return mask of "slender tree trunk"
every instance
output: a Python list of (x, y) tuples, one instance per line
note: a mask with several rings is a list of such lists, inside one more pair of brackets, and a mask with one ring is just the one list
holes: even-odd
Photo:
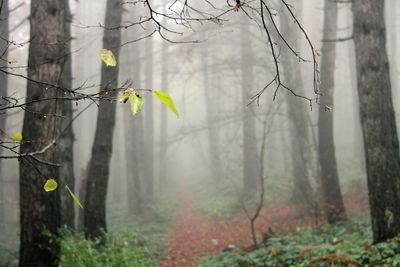
[[(321, 93), (319, 109), (318, 132), (318, 136), (319, 144), (318, 148), (320, 171), (320, 177), (322, 193), (324, 201), (324, 213), (326, 218), (329, 223), (333, 223), (347, 219), (341, 191), (337, 169), (333, 131), (333, 111), (328, 113), (325, 106), (333, 107), (334, 95), (334, 76), (335, 70), (336, 42), (324, 42), (321, 50), (322, 54), (321, 63)], [(323, 40), (335, 40), (337, 35), (337, 18), (338, 14), (337, 3), (329, 0), (325, 0), (323, 36)]]
[[(147, 159), (143, 155), (143, 145), (144, 141), (143, 130), (143, 115), (141, 114), (133, 117), (129, 110), (129, 106), (127, 106), (123, 116), (124, 116), (126, 132), (127, 140), (133, 140), (126, 144), (127, 179), (128, 199), (128, 209), (131, 216), (137, 215), (143, 212), (144, 206), (144, 187), (146, 184), (142, 181), (147, 178), (144, 176), (145, 172), (143, 164)], [(141, 88), (141, 77), (140, 64), (133, 64), (139, 61), (142, 50), (141, 47), (141, 43), (137, 43), (133, 48), (128, 51), (126, 56), (130, 58), (130, 63), (127, 69), (132, 77), (134, 87)], [(130, 37), (134, 39), (134, 36)]]
[[(84, 215), (84, 229), (86, 237), (94, 238), (102, 236), (102, 231), (107, 231), (106, 220), (106, 200), (111, 158), (113, 145), (113, 135), (115, 123), (116, 104), (106, 100), (102, 100), (99, 105), (95, 137), (92, 150), (92, 154), (89, 165), (87, 181), (87, 188)], [(106, 67), (106, 65), (102, 64), (101, 80), (102, 90), (110, 90), (107, 96), (112, 98), (116, 97), (116, 92), (111, 89), (117, 88), (118, 84), (118, 67), (112, 68)], [(106, 8), (105, 23), (106, 28), (118, 26), (121, 24), (122, 10), (122, 2), (113, 0), (107, 0)], [(104, 30), (103, 47), (108, 49), (112, 48), (114, 55), (118, 60), (121, 35), (119, 28), (114, 30)]]
[[(58, 244), (49, 233), (56, 236), (61, 223), (60, 191), (64, 188), (47, 193), (42, 188), (49, 176), (59, 180), (59, 169), (52, 165), (40, 163), (29, 157), (20, 158), (20, 220), (21, 226), (19, 267), (47, 267), (56, 266), (60, 252)], [(58, 84), (62, 75), (65, 51), (68, 51), (70, 39), (65, 32), (67, 25), (65, 13), (68, 8), (67, 2), (59, 0), (43, 0), (39, 2), (31, 2), (31, 14), (30, 18), (31, 26), (30, 34), (34, 41), (30, 42), (28, 64), (28, 79), (54, 84)], [(55, 100), (27, 104), (22, 133), (24, 140), (30, 142), (23, 142), (20, 149), (22, 154), (40, 150), (54, 140), (60, 134), (61, 122), (58, 117), (61, 113), (63, 103)], [(26, 101), (31, 101), (36, 99), (53, 98), (64, 94), (58, 88), (44, 86), (39, 83), (28, 81)], [(59, 146), (54, 145), (38, 156), (42, 161), (58, 163), (60, 157)]]
[[(153, 97), (147, 97), (146, 100), (145, 128), (145, 146), (143, 151), (146, 156), (145, 163), (145, 175), (144, 179), (146, 187), (146, 197), (149, 202), (152, 202), (154, 198), (154, 145), (154, 130)], [(147, 60), (146, 69), (146, 87), (153, 90), (153, 39), (148, 37), (146, 45), (146, 49), (148, 52), (146, 59)]]
[(355, 0), (353, 4), (354, 28), (354, 38), (357, 63), (358, 92), (360, 103), (360, 117), (364, 141), (368, 184), (372, 226), (374, 241), (379, 242), (397, 236), (400, 232), (400, 163), (399, 148), (394, 111), (392, 101), (392, 97), (389, 64), (386, 48), (386, 36), (384, 20), (384, 1), (368, 0)]
[[(310, 205), (314, 205), (314, 196), (313, 189), (311, 185), (312, 168), (314, 168), (312, 160), (312, 142), (310, 132), (310, 116), (304, 101), (301, 100), (286, 92), (286, 99), (290, 124), (290, 141), (292, 150), (291, 153), (293, 177), (294, 185), (292, 198), (293, 202), (308, 209)], [(284, 49), (282, 56), (282, 61), (284, 68), (284, 72), (285, 80), (290, 88), (294, 89), (298, 94), (303, 95), (303, 82), (300, 69), (297, 63), (297, 58), (288, 49)], [(298, 36), (289, 26), (287, 17), (281, 16), (280, 23), (283, 35), (290, 40), (290, 44), (296, 49), (298, 49)], [(297, 14), (301, 13), (301, 8), (297, 8)]]
[(217, 103), (218, 99), (213, 96), (212, 92), (218, 90), (218, 89), (214, 87), (210, 88), (209, 62), (207, 45), (203, 45), (201, 49), (201, 59), (203, 78), (203, 84), (205, 92), (206, 109), (206, 113), (208, 128), (208, 139), (210, 155), (210, 159), (211, 173), (213, 175), (214, 181), (218, 182), (221, 178), (221, 165), (219, 159), (219, 142), (218, 144), (219, 137), (217, 121), (218, 120), (217, 107)]
[(251, 106), (247, 107), (248, 102), (252, 96), (251, 91), (253, 88), (254, 72), (253, 74), (254, 55), (253, 53), (250, 39), (247, 33), (249, 29), (243, 26), (242, 25), (240, 35), (241, 33), (241, 76), (242, 98), (242, 127), (243, 149), (242, 153), (243, 155), (243, 191), (245, 195), (255, 191), (258, 185), (258, 178), (259, 164), (257, 143), (255, 129), (255, 120), (252, 108)]
[[(9, 15), (8, 0), (4, 0), (0, 15), (0, 35), (3, 39), (8, 40), (9, 38)], [(4, 193), (5, 187), (5, 180), (3, 176), (3, 160), (0, 160), (0, 219), (0, 225), (1, 229), (4, 229), (4, 224), (6, 216), (5, 209), (6, 194)], [(8, 51), (8, 44), (5, 40), (0, 40), (0, 53), (2, 56), (2, 60), (0, 60), (0, 68), (4, 68), (7, 67)], [(7, 96), (8, 92), (8, 78), (6, 74), (0, 72), (0, 96)], [(0, 112), (0, 138), (3, 138), (6, 130), (6, 124), (7, 112)], [(0, 98), (0, 105), (6, 105), (7, 103)], [(0, 147), (0, 156), (3, 152), (3, 149)]]
[[(161, 106), (160, 129), (160, 137), (159, 172), (159, 189), (160, 195), (164, 191), (163, 189), (167, 184), (167, 176), (168, 178), (167, 171), (168, 171), (167, 166), (167, 151), (168, 147), (167, 142), (167, 110), (165, 106)], [(163, 91), (168, 92), (168, 56), (167, 45), (164, 39), (162, 45), (161, 58), (162, 64), (161, 85)]]
[(133, 118), (127, 109), (123, 116), (124, 116), (125, 123), (127, 136), (129, 136), (133, 141), (128, 143), (126, 148), (127, 168), (127, 178), (128, 200), (128, 206), (129, 214), (133, 216), (134, 215), (140, 214), (143, 210), (144, 203), (143, 198), (143, 187), (141, 179), (141, 174), (143, 173), (143, 169), (141, 168), (139, 163), (140, 159), (140, 155), (138, 152), (140, 149), (140, 135), (138, 132), (143, 129), (139, 126), (142, 122), (140, 117)]
[[(64, 117), (62, 123), (62, 130), (63, 130), (60, 141), (60, 146), (61, 156), (60, 161), (62, 165), (60, 169), (60, 179), (64, 184), (68, 185), (71, 190), (74, 191), (75, 187), (73, 150), (74, 134), (72, 124), (73, 112), (72, 101), (64, 101), (62, 104), (62, 114)], [(70, 227), (68, 228), (74, 229), (75, 216), (73, 199), (72, 199), (67, 190), (61, 190), (61, 224)], [(62, 74), (61, 83), (64, 88), (72, 88), (72, 71), (70, 51), (71, 50), (69, 41), (66, 45), (65, 50), (67, 54), (64, 59), (64, 64), (62, 67)], [(71, 33), (70, 24), (72, 21), (72, 16), (69, 9), (68, 3), (67, 1), (65, 9), (65, 29), (64, 31), (66, 39), (71, 40)]]

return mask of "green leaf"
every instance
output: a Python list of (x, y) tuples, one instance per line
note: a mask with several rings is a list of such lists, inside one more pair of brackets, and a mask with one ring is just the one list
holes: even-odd
[(139, 95), (135, 89), (131, 88), (127, 88), (120, 97), (119, 100), (121, 103), (125, 103), (129, 100), (131, 111), (133, 115), (135, 115), (139, 113), (143, 104), (143, 100), (141, 95)]
[(12, 139), (16, 141), (21, 141), (23, 138), (21, 133), (19, 132), (14, 132), (11, 136)]
[(115, 67), (117, 64), (116, 60), (112, 51), (110, 50), (105, 49), (101, 49), (100, 52), (100, 57), (102, 60), (106, 65), (107, 66)]
[(44, 186), (44, 190), (47, 192), (53, 191), (57, 189), (58, 185), (57, 181), (55, 179), (51, 178), (49, 178), (46, 182)]
[(162, 102), (178, 117), (179, 117), (179, 113), (176, 108), (172, 99), (168, 93), (160, 91), (152, 91), (153, 95), (156, 96), (157, 99)]
[(135, 93), (130, 95), (129, 96), (129, 100), (132, 114), (135, 115), (139, 113), (143, 103), (143, 99), (142, 98), (139, 94)]
[(83, 209), (83, 206), (79, 200), (76, 196), (70, 189), (68, 186), (69, 185), (65, 185), (67, 190), (75, 202), (75, 204), (76, 202), (78, 206)]

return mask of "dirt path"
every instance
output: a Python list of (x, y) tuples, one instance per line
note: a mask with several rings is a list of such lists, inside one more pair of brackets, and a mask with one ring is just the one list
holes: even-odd
[[(218, 223), (202, 215), (194, 209), (193, 201), (189, 198), (185, 197), (185, 205), (179, 210), (177, 219), (171, 230), (170, 236), (167, 243), (168, 248), (168, 252), (164, 260), (161, 262), (160, 267), (192, 267), (201, 257), (220, 252), (230, 244), (240, 243), (246, 246), (251, 245), (251, 237), (249, 223), (248, 219), (243, 215), (239, 215), (237, 219), (232, 220), (228, 223)], [(258, 220), (257, 229), (259, 233), (266, 232), (269, 226), (275, 230), (284, 229), (294, 229), (298, 227), (313, 226), (315, 222), (314, 218), (302, 219), (291, 216), (293, 213), (293, 208), (286, 204), (276, 204), (272, 205), (267, 205), (262, 211)], [(356, 203), (351, 199), (345, 199), (346, 205), (349, 209), (364, 210), (368, 208), (367, 203)]]

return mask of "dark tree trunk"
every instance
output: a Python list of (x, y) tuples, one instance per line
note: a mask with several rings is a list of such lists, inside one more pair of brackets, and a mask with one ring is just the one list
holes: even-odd
[[(60, 193), (61, 189), (46, 193), (42, 187), (50, 176), (59, 180), (59, 169), (51, 165), (38, 162), (29, 157), (20, 158), (20, 218), (21, 226), (19, 267), (47, 267), (56, 266), (60, 252), (58, 244), (49, 233), (56, 236), (61, 223), (61, 212)], [(31, 26), (30, 32), (32, 41), (29, 48), (28, 69), (28, 75), (29, 79), (55, 84), (59, 83), (62, 72), (65, 54), (68, 49), (70, 40), (65, 31), (66, 27), (65, 13), (68, 8), (66, 1), (56, 0), (43, 0), (38, 2), (31, 2), (31, 14), (30, 18)], [(29, 104), (26, 108), (22, 133), (24, 140), (30, 142), (23, 142), (20, 150), (21, 154), (40, 150), (53, 141), (59, 135), (62, 123), (59, 119), (63, 103), (54, 100)], [(26, 101), (56, 97), (63, 94), (58, 88), (46, 86), (28, 80)], [(60, 156), (58, 146), (54, 145), (38, 156), (42, 161), (58, 163)]]
[(384, 20), (384, 1), (368, 0), (355, 0), (353, 4), (354, 28), (354, 37), (357, 67), (358, 91), (360, 103), (360, 117), (364, 141), (365, 152), (372, 226), (374, 241), (379, 242), (397, 236), (400, 232), (400, 163), (399, 148), (394, 111), (392, 101), (389, 64), (386, 48), (386, 36)]
[[(106, 100), (102, 100), (99, 105), (95, 137), (92, 150), (92, 155), (89, 164), (87, 182), (86, 189), (87, 187), (84, 215), (84, 227), (85, 235), (90, 238), (102, 237), (102, 231), (107, 231), (106, 222), (106, 201), (108, 181), (110, 169), (110, 161), (112, 153), (113, 143), (113, 135), (115, 123), (116, 103)], [(105, 28), (118, 26), (121, 24), (122, 10), (122, 2), (113, 0), (107, 0), (106, 8), (105, 23)], [(110, 68), (102, 63), (101, 84), (106, 90), (117, 88), (118, 84), (118, 67)], [(111, 49), (118, 60), (121, 34), (119, 29), (113, 30), (104, 30), (103, 47), (107, 49)], [(110, 91), (107, 96), (112, 98), (116, 97), (116, 91)]]
[[(320, 179), (322, 192), (322, 196), (324, 200), (324, 214), (328, 222), (331, 223), (347, 219), (339, 182), (335, 152), (333, 129), (333, 116), (334, 110), (330, 112), (326, 110), (326, 106), (333, 107), (334, 93), (334, 78), (336, 50), (336, 42), (324, 42), (321, 50), (322, 54), (321, 63), (321, 93), (319, 109), (318, 132), (318, 148), (320, 172)], [(329, 0), (325, 0), (323, 36), (323, 40), (335, 40), (337, 35), (337, 18), (338, 14), (337, 3)]]
[(251, 92), (253, 88), (254, 72), (253, 74), (254, 55), (249, 37), (247, 33), (250, 30), (242, 25), (240, 35), (241, 33), (241, 76), (242, 98), (242, 128), (243, 148), (242, 152), (243, 156), (243, 191), (245, 195), (255, 191), (258, 185), (259, 169), (259, 164), (257, 143), (255, 129), (255, 118), (251, 106), (247, 107), (247, 105), (252, 95)]
[[(286, 93), (286, 99), (290, 124), (290, 135), (292, 167), (294, 184), (293, 189), (292, 201), (303, 209), (305, 208), (309, 209), (309, 205), (314, 205), (314, 198), (313, 189), (311, 185), (311, 179), (313, 166), (312, 143), (310, 127), (310, 121), (307, 103), (295, 97), (291, 93)], [(282, 61), (284, 68), (284, 76), (288, 86), (297, 92), (298, 94), (303, 95), (303, 82), (297, 58), (287, 49), (282, 50)], [(298, 36), (289, 25), (289, 20), (286, 16), (281, 16), (281, 25), (283, 34), (294, 48), (298, 49)], [(296, 8), (298, 16), (300, 8)]]
[[(60, 140), (60, 146), (61, 156), (60, 161), (62, 165), (60, 169), (60, 180), (65, 184), (74, 192), (75, 187), (73, 152), (74, 134), (72, 124), (73, 112), (72, 101), (64, 101), (62, 104), (62, 113), (63, 117), (62, 126), (63, 131)], [(75, 216), (74, 207), (74, 202), (67, 190), (61, 190), (61, 225), (74, 229), (74, 222)], [(72, 74), (70, 50), (70, 42), (67, 42), (65, 49), (66, 55), (64, 59), (64, 64), (62, 67), (62, 74), (61, 83), (64, 88), (72, 88)], [(68, 3), (67, 1), (65, 11), (65, 38), (69, 40), (71, 39), (70, 23), (72, 22), (72, 16), (69, 9)]]
[[(4, 0), (0, 15), (0, 35), (3, 39), (8, 40), (9, 38), (9, 15), (8, 0)], [(6, 216), (5, 211), (5, 202), (6, 198), (4, 190), (5, 184), (5, 180), (2, 173), (3, 169), (3, 160), (0, 160), (0, 221), (0, 225), (1, 229), (4, 229), (4, 224)], [(3, 69), (7, 67), (8, 51), (8, 44), (5, 40), (0, 40), (0, 53), (2, 56), (2, 60), (0, 60), (0, 68)], [(8, 80), (7, 75), (0, 71), (0, 97), (7, 96), (8, 92)], [(0, 112), (0, 138), (3, 138), (6, 130), (6, 121), (7, 115), (5, 111)], [(6, 105), (7, 103), (0, 98), (0, 105)], [(4, 149), (0, 148), (0, 156), (2, 153)]]

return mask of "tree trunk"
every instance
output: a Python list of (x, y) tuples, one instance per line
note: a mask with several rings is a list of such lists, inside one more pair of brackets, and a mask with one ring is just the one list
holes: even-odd
[[(5, 203), (6, 199), (5, 192), (5, 180), (3, 176), (3, 160), (0, 160), (0, 219), (0, 226), (3, 230), (5, 226), (4, 222), (6, 217), (5, 210)], [(0, 35), (3, 39), (8, 40), (9, 38), (9, 15), (8, 0), (4, 0), (0, 15), (1, 20), (0, 23)], [(8, 51), (8, 44), (5, 40), (0, 40), (0, 53), (3, 60), (0, 60), (0, 68), (4, 69), (7, 67)], [(7, 96), (8, 92), (8, 79), (7, 75), (0, 71), (0, 96)], [(0, 112), (0, 138), (4, 138), (4, 134), (6, 130), (6, 124), (7, 112)], [(8, 104), (0, 98), (0, 105), (2, 106)], [(0, 146), (0, 156), (3, 152), (3, 150)]]
[[(167, 142), (167, 134), (168, 136), (167, 127), (167, 109), (164, 105), (161, 107), (160, 128), (160, 137), (159, 172), (159, 193), (162, 194), (164, 190), (167, 185), (167, 151), (168, 147)], [(163, 40), (161, 51), (161, 59), (162, 63), (161, 76), (161, 85), (163, 91), (168, 92), (168, 56), (167, 45), (165, 40)]]
[[(205, 44), (201, 49), (201, 59), (203, 78), (203, 84), (205, 92), (205, 100), (206, 112), (208, 131), (208, 140), (210, 156), (210, 161), (211, 173), (213, 177), (214, 181), (218, 182), (221, 178), (221, 170), (219, 146), (219, 135), (217, 122), (218, 118), (217, 109), (217, 103), (218, 99), (213, 96), (213, 90), (214, 92), (219, 89), (214, 87), (210, 88), (209, 62), (207, 44)], [(216, 70), (213, 71), (216, 72)]]
[(389, 64), (386, 48), (386, 36), (384, 20), (384, 1), (368, 0), (355, 0), (353, 4), (354, 28), (354, 37), (357, 65), (358, 92), (360, 103), (360, 117), (364, 141), (368, 184), (372, 226), (374, 242), (379, 242), (397, 236), (400, 232), (400, 163), (399, 148), (394, 111), (392, 101)]
[[(58, 244), (54, 239), (61, 222), (60, 192), (63, 188), (47, 193), (42, 188), (49, 176), (59, 180), (59, 169), (53, 165), (40, 163), (29, 157), (20, 158), (20, 220), (21, 226), (19, 267), (46, 267), (57, 266), (60, 251)], [(28, 64), (28, 79), (54, 84), (58, 84), (62, 72), (64, 60), (63, 56), (68, 51), (70, 39), (65, 32), (66, 27), (65, 14), (68, 7), (66, 1), (56, 0), (43, 0), (39, 2), (32, 2), (30, 19), (31, 25), (30, 34), (34, 41), (30, 42)], [(50, 143), (59, 135), (62, 123), (59, 119), (63, 103), (55, 100), (32, 103), (26, 106), (22, 134), (24, 140), (30, 142), (23, 142), (20, 149), (21, 154), (40, 150)], [(39, 83), (28, 81), (26, 101), (48, 98), (53, 98), (64, 94), (60, 89), (49, 86), (44, 86)], [(54, 145), (38, 156), (42, 161), (58, 163), (60, 155), (58, 146)]]
[[(144, 176), (145, 172), (143, 166), (146, 159), (143, 155), (143, 138), (144, 140), (143, 131), (143, 114), (133, 117), (129, 110), (129, 106), (127, 106), (123, 115), (125, 122), (125, 133), (128, 138), (125, 140), (133, 140), (126, 144), (127, 179), (128, 199), (128, 209), (131, 216), (137, 215), (143, 212), (144, 206), (144, 192), (143, 188), (146, 184), (143, 185), (141, 178), (147, 179)], [(127, 69), (129, 72), (134, 83), (134, 87), (141, 88), (141, 77), (140, 64), (133, 64), (131, 63), (139, 62), (141, 53), (141, 43), (138, 43), (131, 48), (127, 53), (127, 57), (129, 57), (130, 61), (129, 67)], [(144, 108), (149, 108), (148, 106), (144, 106)], [(134, 39), (134, 36), (130, 37)]]
[[(321, 71), (321, 93), (319, 109), (318, 132), (318, 148), (320, 171), (320, 178), (321, 186), (324, 202), (324, 214), (328, 222), (332, 224), (338, 221), (347, 219), (339, 182), (335, 152), (333, 129), (333, 114), (334, 108), (332, 112), (327, 111), (331, 106), (333, 109), (334, 93), (334, 78), (336, 50), (336, 43), (333, 41), (325, 41), (322, 46)], [(324, 15), (323, 40), (335, 40), (337, 35), (337, 18), (338, 14), (337, 3), (329, 0), (325, 0)]]
[[(310, 121), (307, 103), (289, 93), (285, 93), (288, 111), (288, 115), (290, 120), (290, 140), (292, 151), (291, 150), (293, 178), (293, 190), (292, 201), (303, 209), (309, 210), (309, 205), (314, 206), (314, 197), (313, 190), (310, 179), (312, 175), (313, 162), (312, 158), (312, 143), (310, 134)], [(296, 57), (287, 48), (282, 50), (282, 61), (284, 69), (284, 73), (285, 81), (289, 87), (301, 95), (303, 94), (303, 82), (300, 69)], [(282, 28), (282, 33), (287, 39), (294, 49), (298, 49), (298, 36), (288, 24), (289, 19), (281, 14), (280, 24)], [(296, 8), (297, 15), (301, 16), (300, 12), (301, 8)]]
[(254, 56), (250, 39), (247, 33), (250, 30), (246, 27), (242, 25), (240, 35), (241, 33), (241, 76), (242, 98), (242, 128), (243, 148), (242, 152), (243, 156), (243, 190), (244, 194), (248, 194), (254, 192), (259, 184), (258, 182), (259, 172), (259, 164), (257, 144), (255, 129), (255, 120), (252, 108), (251, 106), (247, 107), (248, 102), (252, 96), (251, 92), (253, 88), (254, 73), (253, 72)]
[[(106, 222), (106, 202), (107, 190), (110, 167), (110, 161), (112, 153), (113, 142), (113, 135), (115, 123), (116, 103), (106, 100), (101, 100), (99, 105), (96, 129), (92, 152), (88, 170), (86, 199), (84, 213), (84, 227), (85, 235), (90, 238), (102, 237), (102, 231), (107, 231)], [(110, 68), (102, 63), (101, 81), (101, 85), (105, 87), (100, 89), (110, 90), (107, 96), (112, 98), (116, 98), (116, 91), (112, 90), (118, 86), (118, 67)], [(106, 28), (118, 26), (121, 24), (122, 10), (122, 2), (113, 0), (107, 0), (106, 8), (105, 23)], [(119, 28), (114, 30), (104, 30), (103, 47), (108, 49), (112, 48), (114, 55), (118, 60), (121, 35)]]
[[(65, 184), (74, 192), (75, 188), (73, 153), (74, 134), (72, 125), (73, 113), (72, 101), (65, 101), (62, 104), (62, 113), (63, 117), (62, 126), (63, 131), (61, 135), (59, 148), (60, 146), (61, 156), (60, 161), (62, 165), (60, 169), (60, 180)], [(61, 190), (61, 225), (74, 229), (75, 216), (74, 207), (75, 209), (74, 202), (67, 190)], [(71, 52), (70, 46), (70, 42), (67, 42), (64, 50), (69, 54), (64, 57), (64, 64), (62, 67), (62, 76), (61, 83), (64, 88), (72, 88), (72, 74), (71, 57), (69, 53)], [(65, 9), (65, 38), (71, 41), (71, 33), (70, 24), (72, 21), (72, 16), (69, 9), (68, 3), (67, 1)]]
[[(145, 145), (143, 153), (146, 155), (145, 164), (145, 175), (144, 179), (146, 187), (146, 195), (147, 201), (152, 202), (154, 198), (154, 154), (153, 150), (154, 138), (154, 130), (153, 97), (146, 98), (145, 129)], [(153, 89), (153, 39), (148, 37), (146, 45), (146, 49), (148, 52), (146, 59), (147, 60), (146, 69), (146, 88)]]

